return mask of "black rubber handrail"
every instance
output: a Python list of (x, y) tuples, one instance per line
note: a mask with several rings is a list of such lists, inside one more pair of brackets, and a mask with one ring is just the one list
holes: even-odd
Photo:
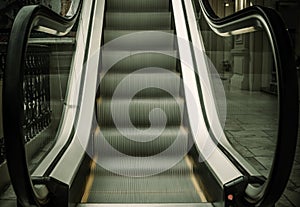
[(19, 11), (14, 21), (11, 32), (8, 47), (6, 68), (5, 68), (3, 84), (3, 126), (6, 150), (6, 156), (8, 168), (10, 175), (12, 184), (18, 200), (18, 204), (22, 206), (40, 206), (42, 202), (38, 195), (34, 190), (31, 178), (28, 169), (26, 158), (23, 127), (24, 117), (24, 108), (23, 85), (25, 62), (28, 38), (32, 29), (59, 36), (67, 34), (71, 29), (77, 20), (81, 10), (82, 4), (82, 0), (78, 0), (78, 6), (75, 14), (70, 18), (65, 18), (51, 10), (43, 6), (38, 5), (32, 6), (25, 6)]
[(289, 178), (293, 164), (297, 140), (298, 126), (298, 91), (297, 74), (293, 48), (291, 43), (291, 39), (288, 31), (281, 17), (272, 9), (260, 6), (249, 7), (224, 18), (219, 18), (215, 13), (210, 5), (208, 0), (199, 0), (200, 8), (207, 22), (213, 31), (222, 36), (226, 36), (234, 34), (240, 34), (259, 29), (263, 29), (267, 32), (271, 45), (274, 58), (277, 76), (279, 108), (279, 117), (277, 143), (271, 170), (269, 175), (260, 193), (254, 198), (247, 198), (256, 206), (265, 206), (263, 207), (273, 206), (278, 200), (282, 194), (285, 188)]

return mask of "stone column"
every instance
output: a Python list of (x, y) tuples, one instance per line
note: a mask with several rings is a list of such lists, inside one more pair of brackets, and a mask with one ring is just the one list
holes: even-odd
[(66, 15), (70, 8), (72, 0), (61, 0), (61, 14), (62, 16), (66, 16)]
[(249, 4), (248, 0), (235, 0), (235, 10), (236, 12), (245, 8), (249, 5)]
[[(231, 80), (231, 85), (239, 89), (245, 90), (249, 90), (249, 36), (248, 34), (244, 34), (242, 35), (238, 35), (234, 36), (234, 47), (231, 51), (232, 56), (233, 60), (233, 76)], [(235, 12), (236, 12), (245, 8), (250, 5), (248, 0), (235, 0)]]

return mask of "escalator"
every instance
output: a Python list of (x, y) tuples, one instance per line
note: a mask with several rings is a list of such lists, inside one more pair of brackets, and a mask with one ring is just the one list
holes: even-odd
[[(99, 88), (99, 95), (96, 101), (98, 125), (104, 139), (114, 148), (128, 156), (141, 157), (148, 157), (158, 154), (166, 149), (177, 139), (182, 149), (178, 151), (186, 151), (188, 147), (188, 132), (183, 124), (180, 113), (184, 107), (184, 98), (180, 95), (181, 81), (176, 59), (162, 54), (148, 52), (146, 47), (144, 53), (132, 55), (114, 65), (105, 75), (101, 81)], [(95, 163), (91, 171), (92, 183), (90, 187), (86, 187), (86, 191), (81, 201), (90, 203), (197, 203), (205, 201), (204, 195), (196, 181), (191, 158), (186, 156), (171, 168), (164, 172), (155, 175), (147, 176), (147, 171), (162, 171), (169, 159), (172, 163), (172, 159), (165, 155), (152, 164), (140, 164), (141, 169), (136, 169), (137, 178), (124, 175), (121, 172), (130, 172), (132, 164), (116, 166), (113, 173)], [(170, 4), (168, 0), (151, 1), (147, 4), (137, 1), (107, 1), (105, 17), (104, 38), (104, 44), (123, 35), (140, 32), (147, 36), (147, 31), (153, 31), (174, 33)], [(154, 141), (149, 141), (153, 135), (160, 131), (160, 121), (164, 117), (158, 114), (149, 121), (149, 112), (157, 108), (161, 109), (166, 113), (167, 123), (162, 133)], [(125, 116), (122, 112), (127, 110), (126, 102), (130, 103), (129, 112), (132, 124), (125, 122), (115, 126), (112, 111), (123, 114), (118, 117)], [(176, 48), (173, 39), (157, 40), (161, 46), (160, 50), (176, 53)], [(121, 158), (117, 155), (102, 155), (97, 159), (106, 159), (115, 162)], [(135, 89), (143, 88), (145, 82), (150, 86), (156, 86), (156, 88), (149, 88), (139, 91), (133, 98), (129, 95)], [(130, 79), (120, 87), (124, 88), (118, 95), (113, 97), (114, 93), (119, 85), (126, 77)], [(107, 55), (103, 54), (104, 58), (117, 55), (123, 51), (114, 51)], [(100, 141), (95, 141), (93, 148), (102, 150)], [(165, 68), (176, 74), (171, 76), (158, 68)], [(169, 88), (172, 92), (172, 96), (159, 88)], [(142, 69), (152, 67), (143, 73)], [(116, 102), (113, 110), (111, 102)], [(144, 174), (139, 175), (139, 171), (145, 171)], [(136, 162), (146, 162), (141, 159)], [(137, 51), (130, 50), (133, 54)], [(136, 134), (137, 128), (140, 133)]]
[[(17, 47), (12, 35), (9, 51), (4, 96), (4, 126), (6, 137), (7, 158), (13, 186), (17, 196), (17, 201), (20, 206), (161, 206), (271, 206), (279, 199), (285, 186), (292, 166), (297, 132), (298, 111), (297, 100), (297, 89), (293, 69), (293, 61), (279, 52), (284, 50), (287, 55), (292, 50), (278, 41), (278, 32), (285, 29), (281, 26), (275, 27), (273, 22), (278, 18), (270, 9), (250, 8), (219, 20), (210, 7), (208, 1), (132, 0), (116, 0), (102, 1), (98, 0), (91, 3), (75, 1), (78, 8), (73, 18), (66, 19), (50, 12), (45, 8), (35, 7), (22, 9), (18, 21), (29, 12), (26, 24), (15, 24), (15, 30), (24, 33), (21, 39), (22, 51)], [(234, 149), (228, 141), (222, 128), (214, 92), (215, 88), (210, 78), (208, 61), (203, 53), (205, 49), (198, 22), (202, 17), (217, 35), (241, 34), (253, 30), (242, 30), (251, 26), (256, 30), (267, 30), (274, 45), (273, 51), (277, 64), (279, 87), (280, 116), (277, 146), (274, 157), (272, 171), (265, 177)], [(57, 133), (55, 143), (48, 153), (31, 174), (28, 173), (22, 133), (22, 118), (19, 114), (23, 114), (22, 84), (12, 84), (16, 69), (12, 56), (18, 51), (20, 70), (17, 74), (17, 83), (22, 83), (23, 79), (22, 66), (28, 33), (32, 29), (56, 35), (64, 35), (75, 23), (76, 19), (78, 26), (75, 51), (72, 62), (73, 71), (69, 81), (63, 113)], [(281, 142), (288, 133), (291, 142), (285, 143)], [(13, 99), (18, 100), (13, 109), (9, 104)], [(262, 21), (254, 13), (270, 19)], [(284, 74), (281, 67), (289, 62)], [(16, 92), (14, 96), (10, 97), (11, 92)], [(19, 130), (13, 131), (17, 124)], [(80, 10), (82, 16), (77, 19)], [(289, 38), (283, 35), (279, 38)], [(286, 170), (281, 172), (283, 166)]]

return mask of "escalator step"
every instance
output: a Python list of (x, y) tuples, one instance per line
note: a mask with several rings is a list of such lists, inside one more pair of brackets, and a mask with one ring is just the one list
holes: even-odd
[[(152, 97), (170, 97), (172, 96), (179, 97), (179, 93), (181, 82), (180, 78), (179, 73), (167, 73), (163, 72), (161, 73), (147, 73), (146, 75), (142, 73), (133, 73), (129, 74), (121, 73), (110, 73), (105, 76), (102, 80), (100, 84), (100, 89), (101, 97), (111, 97), (114, 95), (115, 98), (130, 98), (131, 94), (135, 94), (135, 97), (145, 97), (143, 98)], [(118, 92), (118, 96), (114, 93), (117, 88)], [(147, 89), (140, 90), (146, 86), (147, 86)]]
[[(101, 143), (104, 139), (113, 147), (120, 152), (130, 156), (140, 157), (151, 156), (158, 154), (169, 148), (172, 144), (176, 145), (176, 150), (170, 151), (167, 156), (175, 156), (180, 152), (187, 152), (188, 132), (182, 127), (168, 127), (162, 130), (157, 128), (151, 129), (146, 128), (135, 130), (128, 128), (123, 128), (118, 130), (115, 128), (105, 128), (101, 130), (102, 136), (97, 137), (103, 140), (95, 140), (95, 148), (101, 148)], [(100, 150), (102, 149), (94, 149), (96, 150)], [(103, 159), (103, 155), (100, 157)], [(107, 156), (110, 157), (109, 153)]]
[[(89, 197), (89, 202), (116, 203), (157, 203), (182, 202), (186, 203), (201, 202), (201, 201), (195, 190), (191, 184), (186, 181), (191, 178), (188, 177), (183, 177), (175, 178), (171, 176), (169, 177), (164, 176), (162, 177), (157, 176), (147, 179), (131, 178), (125, 179), (121, 177), (109, 177), (105, 176), (98, 179), (99, 183), (95, 182), (92, 184), (96, 186), (97, 191), (91, 191)], [(142, 190), (137, 190), (140, 185)], [(150, 187), (154, 187), (153, 191)], [(136, 189), (132, 186), (136, 186)]]
[(172, 52), (176, 50), (177, 44), (177, 40), (175, 36), (169, 33), (164, 32), (160, 30), (131, 30), (105, 30), (108, 31), (113, 31), (112, 34), (115, 35), (126, 34), (126, 33), (130, 34), (117, 39), (116, 40), (105, 45), (105, 47), (101, 49), (106, 52), (107, 51), (116, 51), (114, 52), (123, 51), (121, 52), (128, 51), (132, 52), (143, 51), (165, 51)]
[(133, 55), (131, 51), (104, 51), (102, 55), (102, 64), (107, 67), (106, 69), (110, 73), (130, 73), (143, 68), (156, 67), (174, 71), (176, 70), (177, 62), (177, 51), (165, 51), (147, 52), (143, 52)]
[[(131, 127), (130, 120), (134, 126), (139, 127), (150, 127), (150, 116), (152, 120), (151, 127), (160, 127), (166, 124), (166, 126), (178, 126), (181, 124), (184, 102), (182, 98), (173, 98), (139, 99), (114, 99), (114, 105), (112, 105), (112, 100), (99, 98), (97, 101), (97, 113), (98, 123), (100, 127), (107, 126), (111, 127), (115, 126), (115, 121), (118, 120), (118, 127)], [(114, 114), (111, 114), (113, 110)]]
[(96, 167), (93, 173), (94, 179), (93, 185), (89, 194), (88, 202), (115, 203), (166, 203), (171, 202), (186, 203), (201, 202), (199, 194), (195, 188), (191, 178), (192, 173), (184, 159), (183, 159), (170, 169), (162, 173), (153, 176), (141, 177), (128, 177), (111, 173), (102, 173), (106, 170), (99, 166)]
[[(186, 163), (182, 159), (182, 157), (178, 157), (177, 161), (169, 157), (164, 156), (161, 160), (158, 161), (156, 165), (150, 167), (156, 170), (158, 170), (160, 176), (168, 176), (172, 175), (173, 176), (190, 175), (198, 172), (194, 172), (194, 170), (189, 168)], [(131, 171), (134, 173), (134, 169), (131, 169), (128, 164), (124, 162), (123, 164), (114, 168), (114, 171), (109, 170), (103, 167), (101, 167), (102, 160), (106, 160), (104, 162), (108, 163), (109, 162), (116, 162), (116, 157), (110, 156), (104, 156), (98, 158), (98, 163), (94, 173), (100, 176), (117, 176), (122, 175), (122, 171), (126, 170), (126, 172)], [(167, 162), (172, 162), (172, 164), (171, 168), (166, 169), (164, 163), (166, 163)], [(144, 169), (140, 168), (138, 170), (142, 171), (146, 171), (150, 169), (146, 167)]]
[[(111, 204), (103, 203), (92, 203), (92, 205), (89, 203), (81, 203), (75, 206), (78, 207), (118, 207), (141, 207), (141, 203), (123, 203), (125, 204), (119, 203), (109, 203)], [(164, 202), (163, 207), (212, 207), (216, 206), (209, 202), (210, 203), (165, 203)], [(142, 207), (162, 207), (162, 204), (158, 203), (144, 203), (143, 202)]]
[(159, 11), (169, 11), (169, 6), (170, 8), (169, 1), (169, 0), (122, 0), (123, 1), (117, 0), (111, 0), (107, 1), (107, 11), (124, 11), (129, 12), (144, 11), (142, 12), (154, 11), (158, 12)]
[(137, 12), (133, 13), (127, 12), (121, 13), (123, 12), (106, 12), (105, 21), (106, 29), (131, 30), (170, 30), (171, 28), (171, 13), (169, 12)]
[[(125, 35), (127, 35), (139, 32), (145, 32), (149, 30), (104, 30), (104, 43), (106, 43), (112, 40), (122, 36)], [(174, 34), (174, 30), (158, 30), (159, 32), (163, 32), (167, 33)], [(174, 44), (172, 38), (170, 41), (170, 39), (166, 41), (168, 42), (172, 41), (172, 47)], [(158, 42), (162, 42), (162, 40), (157, 40)], [(163, 41), (165, 41), (164, 39)], [(168, 44), (170, 44), (169, 42)]]

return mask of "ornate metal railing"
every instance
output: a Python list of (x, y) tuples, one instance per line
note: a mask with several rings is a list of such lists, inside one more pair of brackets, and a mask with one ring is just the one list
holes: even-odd
[[(28, 142), (43, 130), (50, 124), (51, 120), (50, 97), (50, 83), (49, 78), (50, 60), (50, 51), (47, 46), (38, 45), (33, 46), (29, 46), (27, 52), (25, 63), (25, 69), (23, 89), (24, 93), (24, 123), (23, 127), (24, 131), (24, 143)], [(0, 54), (0, 65), (1, 69), (0, 76), (2, 82), (3, 73), (5, 69), (6, 59), (6, 52), (1, 51)], [(4, 138), (0, 136), (0, 165), (5, 159), (5, 155)]]
[(0, 165), (4, 162), (5, 158), (5, 150), (4, 143), (4, 139), (2, 136), (0, 139)]
[(28, 50), (25, 65), (25, 73), (23, 89), (24, 91), (24, 107), (25, 117), (24, 126), (25, 142), (29, 141), (32, 138), (48, 126), (51, 120), (50, 115), (51, 112), (50, 107), (50, 94), (49, 71), (49, 52), (47, 51), (47, 47), (39, 46), (35, 46), (33, 47), (29, 47)]
[[(2, 86), (3, 78), (3, 74), (5, 66), (6, 60), (6, 52), (5, 52), (1, 50), (0, 51), (0, 82)], [(2, 126), (0, 128), (1, 129), (0, 134), (0, 165), (4, 162), (5, 158), (5, 152), (4, 139), (3, 135)], [(2, 124), (1, 122), (0, 124)]]

